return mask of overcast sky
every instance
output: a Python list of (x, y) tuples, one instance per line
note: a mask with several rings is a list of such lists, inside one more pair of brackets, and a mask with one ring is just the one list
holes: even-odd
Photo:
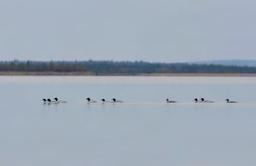
[(255, 19), (256, 13), (256, 0), (89, 0), (0, 0), (0, 60), (10, 60), (14, 59), (27, 60), (82, 60), (93, 59), (97, 60), (101, 59), (108, 60), (138, 60), (167, 62), (180, 61), (190, 61), (220, 59), (256, 59), (256, 23)]

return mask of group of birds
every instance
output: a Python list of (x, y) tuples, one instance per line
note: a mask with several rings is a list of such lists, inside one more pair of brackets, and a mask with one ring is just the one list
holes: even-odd
[[(201, 99), (195, 98), (194, 101), (196, 103), (214, 103), (214, 101), (203, 99), (205, 98), (199, 98)], [(166, 103), (176, 103), (178, 102), (167, 98), (166, 101)], [(227, 102), (225, 103), (237, 103), (237, 101), (233, 101), (229, 99), (224, 100)]]
[(48, 99), (43, 98), (42, 100), (44, 104), (55, 104), (64, 103), (68, 103), (66, 101), (62, 100), (58, 99), (60, 98), (55, 97), (52, 101), (49, 97)]
[[(102, 98), (101, 101), (103, 103), (122, 103), (124, 102), (115, 98), (110, 99), (112, 100), (107, 100), (104, 98)], [(86, 98), (87, 102), (90, 103), (97, 103), (97, 101), (90, 98)]]
[[(52, 104), (67, 103), (67, 101), (62, 100), (56, 97), (52, 100), (49, 98), (47, 99), (43, 98), (42, 100), (44, 104)], [(100, 101), (100, 102), (105, 103), (122, 103), (124, 102), (115, 98), (110, 99), (112, 100), (107, 100), (104, 98), (103, 97)], [(205, 98), (199, 98), (201, 99), (195, 98), (194, 101), (196, 103), (214, 103), (214, 101), (203, 99)], [(86, 98), (87, 103), (96, 103), (99, 101), (89, 98), (90, 97)], [(166, 103), (178, 103), (178, 102), (167, 98), (166, 101)], [(238, 103), (235, 101), (233, 101), (229, 99), (225, 99), (226, 103)]]
[[(56, 104), (63, 103), (67, 103), (67, 101), (62, 100), (56, 97), (53, 99), (53, 100), (49, 98), (48, 99), (44, 98), (42, 100), (44, 105), (45, 104)], [(110, 99), (112, 100), (107, 100), (104, 98), (100, 100), (102, 101), (100, 102), (105, 103), (121, 103), (124, 102), (115, 98)], [(97, 103), (97, 101), (92, 99), (88, 97), (89, 98), (86, 98), (87, 103)]]

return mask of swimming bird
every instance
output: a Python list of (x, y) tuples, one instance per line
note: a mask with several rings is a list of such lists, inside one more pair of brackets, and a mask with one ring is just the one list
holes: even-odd
[(107, 103), (108, 101), (108, 103), (112, 101), (109, 101), (104, 98), (101, 99), (102, 103)]
[(206, 103), (213, 103), (215, 102), (208, 100), (203, 99), (205, 98), (201, 98), (201, 102)]
[(67, 101), (61, 100), (56, 97), (54, 99), (56, 104), (57, 103), (67, 103)]
[(87, 102), (90, 103), (96, 103), (98, 101), (94, 100), (90, 99), (92, 98), (86, 98)]
[(112, 101), (112, 103), (122, 103), (124, 101), (118, 100), (115, 98), (113, 98)]
[(177, 101), (174, 101), (167, 98), (166, 101), (166, 103), (177, 103)]
[(230, 99), (226, 99), (226, 103), (238, 103), (235, 101), (231, 101)]
[(48, 104), (51, 104), (52, 102), (52, 100), (48, 98), (47, 100)]
[(61, 101), (56, 97), (55, 98), (54, 97), (55, 103), (59, 103)]
[(197, 98), (194, 99), (195, 103), (198, 103), (199, 102)]
[(44, 97), (42, 100), (45, 105), (47, 101)]

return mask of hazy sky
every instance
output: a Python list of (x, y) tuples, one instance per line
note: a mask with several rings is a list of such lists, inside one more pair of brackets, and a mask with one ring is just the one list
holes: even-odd
[(256, 59), (256, 23), (255, 19), (256, 13), (256, 0), (89, 0), (0, 0), (0, 60), (6, 60), (19, 59), (24, 60), (28, 59), (37, 60), (78, 60), (97, 59), (112, 60), (135, 60), (158, 61), (170, 62), (175, 61), (191, 61), (213, 59)]

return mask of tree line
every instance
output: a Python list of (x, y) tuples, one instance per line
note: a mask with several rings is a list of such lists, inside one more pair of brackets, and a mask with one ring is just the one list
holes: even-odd
[(178, 63), (152, 63), (140, 61), (131, 62), (129, 61), (120, 62), (112, 61), (94, 61), (91, 60), (87, 61), (34, 61), (0, 61), (0, 72), (57, 72), (61, 73), (72, 72), (80, 72), (89, 73), (95, 75), (125, 74), (134, 75), (138, 74), (171, 73), (256, 73), (256, 67), (248, 67), (228, 66), (212, 64), (200, 64)]

